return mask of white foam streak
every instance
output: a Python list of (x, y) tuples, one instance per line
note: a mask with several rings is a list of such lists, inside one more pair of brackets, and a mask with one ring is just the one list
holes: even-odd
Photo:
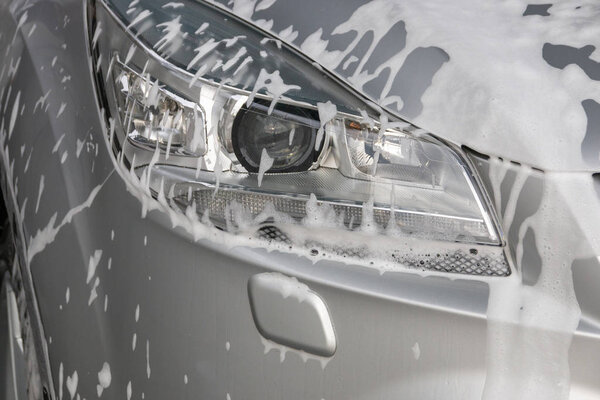
[(176, 9), (184, 7), (184, 3), (178, 2), (169, 2), (165, 4), (161, 7), (166, 9), (168, 8), (175, 9)]
[(95, 250), (94, 254), (90, 256), (87, 272), (86, 283), (89, 283), (95, 275), (97, 266), (98, 265), (102, 255), (102, 250), (98, 249), (99, 250)]
[(39, 207), (42, 194), (44, 190), (44, 175), (41, 175), (40, 177), (40, 181), (38, 189), (38, 193), (36, 205), (35, 209), (35, 213), (37, 214)]
[(266, 89), (266, 94), (272, 97), (271, 103), (268, 112), (269, 116), (271, 114), (278, 100), (287, 92), (291, 90), (301, 90), (300, 86), (296, 85), (289, 85), (285, 84), (278, 70), (271, 73), (267, 72), (263, 67), (260, 72), (257, 78), (253, 89), (246, 102), (246, 106), (249, 106), (253, 101), (256, 94), (263, 89)]
[(21, 92), (19, 91), (16, 96), (15, 100), (14, 101), (12, 110), (9, 123), (8, 136), (9, 140), (11, 138), (15, 125), (17, 115), (19, 108), (20, 96)]
[(184, 39), (188, 36), (187, 32), (182, 32), (181, 16), (178, 16), (170, 21), (163, 23), (157, 25), (157, 28), (162, 28), (163, 36), (157, 42), (154, 47), (159, 53), (166, 57), (168, 57), (175, 53), (182, 46)]
[(104, 182), (96, 186), (90, 193), (84, 202), (79, 205), (74, 207), (67, 212), (59, 224), (56, 226), (57, 212), (52, 216), (45, 227), (37, 231), (35, 235), (30, 237), (27, 253), (28, 264), (32, 262), (33, 257), (45, 249), (47, 245), (53, 242), (62, 228), (72, 222), (73, 217), (91, 206), (96, 196), (105, 183), (112, 174), (111, 172)]
[(104, 390), (110, 386), (112, 379), (111, 371), (110, 366), (107, 362), (104, 362), (102, 369), (98, 373), (98, 379), (99, 383), (97, 386), (97, 394), (100, 398)]
[[(572, 337), (578, 325), (581, 312), (575, 295), (571, 265), (576, 258), (598, 253), (599, 249), (597, 228), (600, 218), (587, 212), (584, 218), (578, 209), (598, 209), (600, 202), (593, 190), (593, 183), (589, 174), (568, 174), (546, 173), (544, 177), (544, 189), (540, 205), (536, 213), (525, 220), (519, 230), (519, 246), (517, 256), (520, 262), (522, 255), (522, 241), (527, 228), (535, 229), (535, 241), (542, 263), (542, 267), (537, 282), (531, 286), (523, 285), (519, 270), (507, 278), (493, 280), (490, 284), (490, 296), (488, 304), (488, 339), (487, 372), (484, 399), (527, 398), (538, 398), (562, 400), (568, 398), (570, 385), (569, 353)], [(517, 176), (506, 207), (506, 218), (511, 221), (514, 210), (512, 203), (516, 200), (526, 178)], [(528, 170), (527, 175), (534, 173)]]
[(148, 339), (146, 342), (146, 371), (147, 379), (150, 379), (151, 374), (150, 361), (150, 356), (149, 351), (150, 343)]
[(147, 18), (153, 13), (148, 10), (142, 10), (129, 24), (126, 29), (129, 29), (134, 26), (145, 20)]
[(52, 152), (53, 154), (57, 152), (59, 147), (63, 140), (65, 136), (65, 133), (63, 133), (57, 141), (52, 149)]
[(66, 386), (70, 396), (70, 399), (73, 400), (77, 391), (78, 383), (78, 374), (75, 370), (71, 376), (67, 376), (66, 381)]
[(324, 129), (325, 125), (333, 119), (337, 114), (337, 108), (335, 104), (331, 103), (331, 101), (327, 101), (326, 103), (317, 103), (318, 110), (320, 122), (320, 126), (318, 130), (314, 149), (318, 151), (322, 143), (323, 138), (324, 134)]
[(273, 166), (274, 160), (274, 159), (269, 156), (266, 150), (266, 149), (263, 148), (260, 161), (258, 175), (258, 186), (260, 187), (262, 184), (263, 177), (265, 173), (266, 172)]

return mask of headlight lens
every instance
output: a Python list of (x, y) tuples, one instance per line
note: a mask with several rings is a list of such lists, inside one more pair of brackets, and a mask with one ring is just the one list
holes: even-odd
[[(155, 197), (165, 196), (169, 204), (187, 215), (199, 215), (223, 229), (239, 233), (258, 232), (259, 236), (301, 247), (317, 247), (332, 254), (380, 259), (418, 268), (487, 275), (508, 275), (510, 271), (504, 257), (501, 237), (485, 195), (460, 150), (401, 120), (394, 120), (285, 45), (219, 9), (201, 2), (185, 1), (177, 8), (161, 6), (154, 1), (98, 0), (92, 17), (90, 38), (101, 96), (112, 120), (110, 144)], [(377, 238), (376, 245), (368, 245), (364, 238)]]
[(238, 112), (234, 119), (231, 131), (231, 145), (237, 159), (248, 172), (258, 172), (264, 150), (273, 161), (269, 173), (294, 172), (308, 171), (318, 159), (319, 151), (315, 150), (317, 133), (319, 126), (318, 114), (312, 110), (295, 107), (285, 104), (278, 104), (269, 116), (268, 111), (270, 105), (268, 101), (258, 100), (247, 106), (243, 106)]

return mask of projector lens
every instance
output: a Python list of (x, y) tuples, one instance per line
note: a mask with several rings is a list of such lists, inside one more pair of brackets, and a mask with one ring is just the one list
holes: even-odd
[[(315, 142), (320, 124), (317, 111), (283, 104), (278, 104), (269, 116), (268, 111), (270, 102), (256, 99), (249, 107), (243, 106), (236, 115), (232, 128), (232, 143), (235, 154), (240, 164), (250, 172), (258, 172), (263, 148), (273, 160), (273, 166), (269, 169), (269, 173), (280, 172), (296, 172), (307, 171), (319, 157), (320, 151), (315, 151)], [(322, 144), (318, 149), (323, 149)]]

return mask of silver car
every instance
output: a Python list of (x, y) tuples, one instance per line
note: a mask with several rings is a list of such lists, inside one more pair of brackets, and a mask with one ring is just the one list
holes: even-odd
[(227, 400), (524, 399), (600, 399), (600, 49), (600, 6), (593, 0), (541, 4), (524, 2), (383, 0), (0, 0), (0, 163), (3, 203), (0, 212), (0, 399), (223, 399)]

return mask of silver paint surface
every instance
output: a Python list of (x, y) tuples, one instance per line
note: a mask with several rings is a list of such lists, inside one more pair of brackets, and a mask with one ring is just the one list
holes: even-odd
[[(387, 273), (346, 265), (245, 248), (230, 249), (218, 243), (196, 242), (184, 231), (172, 228), (167, 217), (153, 210), (143, 219), (141, 206), (115, 173), (104, 140), (89, 70), (83, 22), (83, 1), (0, 1), (0, 50), (3, 54), (0, 88), (3, 92), (1, 114), (7, 125), (18, 90), (24, 110), (15, 124), (6, 152), (14, 166), (13, 186), (17, 203), (8, 208), (23, 210), (20, 263), (31, 271), (47, 345), (55, 393), (70, 399), (65, 380), (78, 372), (77, 394), (88, 399), (97, 397), (98, 373), (107, 362), (113, 379), (102, 395), (103, 399), (125, 397), (129, 384), (134, 398), (144, 398), (319, 399), (455, 399), (481, 398), (486, 374), (488, 284), (480, 281), (420, 276), (409, 273)], [(324, 368), (315, 360), (304, 361), (297, 353), (289, 352), (282, 363), (277, 348), (266, 352), (252, 317), (247, 291), (248, 280), (255, 274), (274, 271), (299, 278), (324, 300), (335, 323), (338, 346), (335, 354)], [(597, 397), (600, 389), (596, 374), (600, 363), (600, 300), (597, 289), (600, 264), (597, 257), (577, 257), (572, 267), (574, 285), (582, 316), (568, 353), (572, 388)], [(321, 27), (325, 36), (362, 4), (280, 1), (255, 16), (274, 19), (274, 32), (293, 24), (299, 31), (297, 43)], [(452, 56), (436, 46), (413, 50), (394, 78), (392, 88), (405, 101), (400, 113), (412, 119), (421, 115), (422, 95)], [(520, 240), (519, 231), (526, 218), (537, 211), (545, 178), (543, 172), (526, 181), (517, 201), (513, 223), (504, 229), (513, 254), (522, 240), (523, 283), (535, 286), (542, 267), (535, 241), (535, 226)], [(102, 185), (93, 202), (61, 227), (54, 240), (30, 258), (23, 248), (56, 217), (56, 225), (76, 206), (83, 204), (97, 185)], [(412, 34), (399, 23), (392, 40), (383, 39), (364, 68), (379, 65), (402, 49), (402, 35)], [(504, 217), (519, 166), (514, 165), (500, 185), (498, 213)], [(597, 107), (587, 104), (588, 131), (583, 154), (598, 141)], [(97, 297), (89, 303), (95, 279), (86, 283), (90, 259), (102, 250), (94, 276), (98, 278)], [(496, 154), (526, 163), (523, 151), (515, 140), (515, 154)], [(569, 61), (565, 52), (561, 63), (576, 62), (589, 72), (598, 66), (587, 60)], [(376, 99), (382, 85), (376, 81), (362, 89)], [(488, 162), (478, 160), (481, 177), (487, 180)], [(600, 160), (591, 160), (586, 169), (597, 172)], [(581, 233), (581, 241), (593, 244), (593, 238)], [(27, 22), (15, 30), (25, 12)], [(499, 190), (490, 183), (488, 188), (493, 194)], [(36, 107), (36, 103), (49, 92), (47, 99)], [(40, 195), (41, 175), (46, 183)], [(578, 205), (565, 201), (566, 206), (576, 209)], [(64, 133), (57, 151), (51, 152)], [(13, 74), (7, 70), (19, 62)], [(4, 199), (10, 198), (5, 184)]]

